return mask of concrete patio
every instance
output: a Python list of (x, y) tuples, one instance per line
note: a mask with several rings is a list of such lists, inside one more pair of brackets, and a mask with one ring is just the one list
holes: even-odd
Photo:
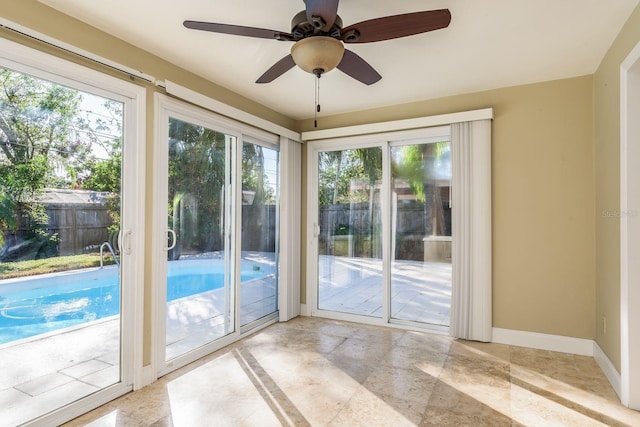
[[(404, 261), (392, 261), (391, 276), (391, 318), (443, 326), (448, 326), (450, 319), (451, 289), (451, 263)], [(376, 317), (382, 317), (382, 259), (340, 257), (334, 256), (319, 256), (319, 309)]]

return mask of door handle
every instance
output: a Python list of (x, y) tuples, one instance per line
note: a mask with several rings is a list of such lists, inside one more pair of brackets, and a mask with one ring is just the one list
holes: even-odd
[(131, 239), (132, 231), (130, 230), (126, 230), (125, 229), (124, 234), (121, 229), (118, 233), (118, 246), (126, 255), (130, 255), (132, 251), (131, 248)]
[(176, 245), (177, 241), (176, 232), (171, 229), (167, 229), (168, 234), (172, 236), (172, 242), (170, 246), (165, 247), (165, 250), (169, 251), (169, 250), (173, 249)]
[(314, 237), (318, 237), (320, 233), (320, 227), (316, 222), (313, 226), (313, 231)]

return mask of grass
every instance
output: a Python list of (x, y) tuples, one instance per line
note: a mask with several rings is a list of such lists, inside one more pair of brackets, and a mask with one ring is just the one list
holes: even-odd
[[(5, 279), (30, 276), (63, 271), (87, 268), (100, 266), (100, 255), (97, 253), (86, 254), (70, 256), (55, 257), (44, 259), (14, 262), (0, 263), (0, 280)], [(113, 258), (110, 254), (104, 256), (104, 265), (114, 264)]]

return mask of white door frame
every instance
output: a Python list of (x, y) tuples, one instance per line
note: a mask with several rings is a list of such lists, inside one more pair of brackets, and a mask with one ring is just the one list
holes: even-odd
[(27, 74), (79, 90), (122, 102), (124, 106), (122, 196), (121, 248), (121, 277), (126, 278), (126, 285), (122, 287), (121, 298), (122, 303), (120, 336), (121, 342), (121, 381), (27, 423), (27, 425), (55, 425), (60, 424), (97, 407), (129, 391), (142, 387), (143, 346), (142, 342), (143, 328), (143, 270), (136, 267), (143, 264), (145, 244), (144, 227), (145, 210), (140, 201), (145, 199), (145, 138), (146, 88), (134, 84), (5, 39), (0, 39), (0, 65)]
[[(234, 130), (225, 122), (217, 123), (215, 116), (201, 109), (158, 93), (154, 95), (155, 105), (156, 139), (154, 158), (154, 217), (153, 233), (151, 237), (154, 256), (153, 270), (151, 275), (154, 286), (152, 297), (153, 316), (154, 320), (152, 339), (152, 365), (155, 379), (198, 359), (237, 340), (238, 334), (237, 322), (238, 318), (237, 291), (234, 272), (236, 260), (234, 256), (231, 267), (231, 285), (234, 296), (228, 302), (234, 311), (232, 331), (225, 335), (201, 347), (192, 350), (171, 360), (166, 361), (166, 311), (167, 305), (166, 294), (167, 272), (167, 201), (168, 195), (167, 178), (169, 161), (167, 148), (168, 140), (168, 122), (171, 117), (221, 132), (236, 138), (238, 144), (242, 144), (242, 135)], [(227, 212), (228, 220), (225, 231), (225, 240), (236, 233), (232, 231), (236, 226), (236, 199), (233, 186), (229, 192), (231, 210)], [(237, 179), (235, 146), (230, 159), (234, 166), (229, 165), (234, 173), (233, 180)], [(232, 239), (229, 243), (228, 253), (233, 254), (236, 242)]]
[(640, 42), (632, 51), (621, 65), (620, 95), (621, 103), (620, 118), (621, 124), (620, 157), (620, 204), (621, 282), (620, 286), (621, 340), (621, 400), (624, 405), (640, 411), (640, 330), (636, 329), (640, 323), (640, 288), (640, 225), (640, 122), (638, 118), (640, 114)]
[[(318, 279), (318, 240), (320, 228), (318, 222), (319, 209), (318, 198), (318, 157), (321, 152), (365, 148), (380, 148), (383, 152), (383, 165), (386, 158), (385, 150), (387, 143), (384, 136), (377, 135), (364, 137), (351, 137), (340, 139), (321, 141), (312, 141), (308, 143), (307, 166), (307, 196), (308, 200), (307, 213), (307, 275), (306, 279), (307, 287), (307, 310), (309, 315), (347, 321), (355, 321), (361, 323), (375, 325), (388, 325), (388, 314), (386, 310), (380, 317), (372, 317), (320, 309), (318, 295), (319, 284)], [(382, 211), (382, 235), (386, 235), (387, 219), (384, 207)], [(387, 251), (387, 243), (383, 240), (383, 251)], [(383, 295), (383, 306), (388, 298)], [(388, 267), (384, 266), (382, 271), (388, 271)], [(383, 293), (385, 288), (383, 284)]]
[[(275, 147), (280, 142), (280, 138), (267, 132), (247, 126), (209, 111), (156, 92), (154, 96), (156, 139), (153, 170), (154, 182), (153, 232), (151, 238), (154, 257), (151, 280), (154, 285), (152, 293), (153, 327), (151, 347), (152, 352), (148, 384), (166, 374), (232, 343), (249, 333), (275, 322), (278, 317), (269, 318), (257, 324), (250, 324), (253, 329), (240, 326), (240, 281), (236, 279), (240, 277), (241, 207), (237, 201), (241, 201), (242, 189), (240, 184), (242, 175), (242, 148), (244, 141)], [(234, 311), (234, 322), (233, 331), (202, 346), (168, 361), (166, 359), (166, 289), (167, 267), (167, 205), (168, 189), (166, 185), (167, 180), (168, 154), (167, 150), (168, 132), (167, 124), (170, 117), (209, 128), (236, 138), (237, 142), (230, 152), (234, 182), (229, 192), (228, 228), (224, 233), (231, 239), (228, 253), (232, 256), (231, 269), (233, 295), (230, 300)], [(293, 283), (279, 281), (279, 299), (284, 286), (291, 287)], [(281, 240), (280, 248), (290, 252), (290, 247)]]
[(378, 147), (382, 149), (382, 161), (383, 175), (382, 196), (383, 204), (391, 201), (390, 188), (390, 165), (389, 152), (391, 146), (402, 145), (408, 141), (434, 142), (441, 140), (442, 136), (450, 134), (450, 125), (364, 135), (340, 137), (331, 139), (308, 141), (307, 166), (307, 241), (306, 310), (308, 315), (348, 321), (354, 321), (365, 324), (422, 330), (427, 329), (444, 334), (449, 329), (434, 325), (420, 324), (416, 322), (391, 319), (391, 248), (391, 212), (389, 206), (383, 206), (381, 214), (382, 230), (381, 234), (383, 258), (382, 313), (380, 317), (373, 317), (319, 309), (318, 291), (319, 287), (318, 272), (318, 245), (319, 229), (318, 218), (319, 214), (318, 193), (318, 157), (320, 152)]

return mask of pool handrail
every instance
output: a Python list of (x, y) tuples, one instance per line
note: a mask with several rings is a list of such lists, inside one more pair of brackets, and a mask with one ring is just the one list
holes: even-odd
[(100, 268), (103, 268), (103, 255), (104, 247), (106, 246), (109, 250), (114, 259), (117, 266), (119, 267), (119, 261), (117, 257), (113, 248), (109, 242), (106, 241), (101, 244), (100, 249)]

